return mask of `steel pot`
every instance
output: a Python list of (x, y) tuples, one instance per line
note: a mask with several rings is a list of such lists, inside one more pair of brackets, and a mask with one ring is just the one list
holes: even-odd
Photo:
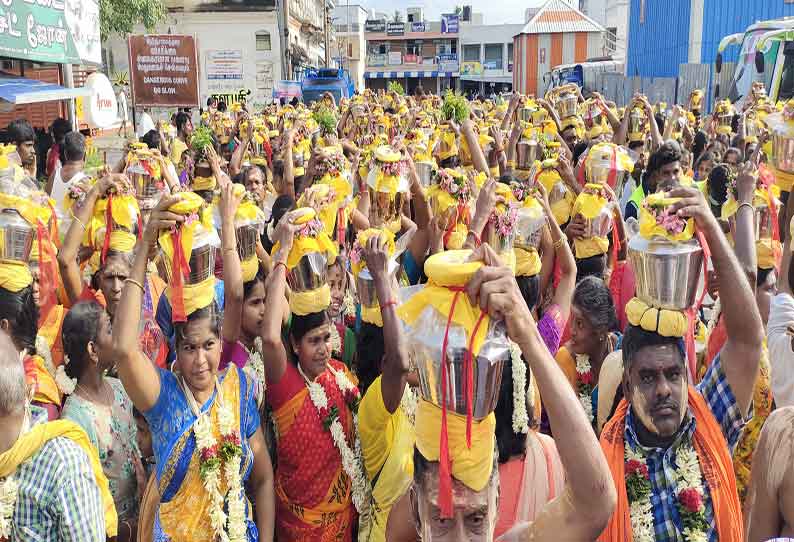
[[(773, 230), (772, 221), (774, 219), (768, 206), (763, 205), (754, 207), (754, 239), (757, 242), (763, 239), (771, 239), (773, 235), (772, 230)], [(736, 229), (736, 215), (734, 214), (728, 220), (731, 234), (735, 237)]]
[(302, 292), (315, 290), (326, 284), (327, 262), (326, 255), (319, 253), (311, 253), (303, 256), (298, 263), (287, 275), (287, 281), (291, 289), (295, 292)]
[[(364, 268), (356, 278), (356, 291), (360, 303), (363, 308), (372, 309), (376, 308), (379, 303), (374, 281), (368, 269)], [(392, 288), (392, 291), (395, 296), (398, 286), (396, 278), (398, 269), (400, 268), (396, 260), (390, 259), (388, 263), (388, 273)]]
[(28, 262), (34, 237), (34, 229), (15, 209), (7, 208), (0, 211), (0, 246), (0, 259)]
[(241, 261), (244, 261), (250, 258), (256, 254), (256, 243), (259, 236), (258, 226), (252, 223), (236, 227), (237, 250)]
[(605, 237), (610, 233), (612, 226), (612, 213), (604, 207), (597, 216), (585, 219), (584, 238), (601, 237)]
[(521, 249), (528, 250), (539, 248), (543, 230), (546, 220), (545, 214), (542, 212), (538, 213), (537, 211), (525, 208), (518, 209), (518, 216), (515, 228), (515, 234), (513, 246)]
[(560, 119), (565, 119), (577, 115), (578, 96), (574, 93), (570, 91), (566, 91), (561, 95), (556, 103), (556, 107), (560, 117)]
[(431, 186), (433, 179), (433, 173), (435, 168), (433, 164), (429, 162), (417, 162), (415, 165), (416, 171), (421, 185), (426, 188)]
[[(185, 284), (197, 284), (209, 278), (214, 272), (217, 247), (221, 244), (215, 230), (207, 230), (202, 227), (194, 231), (194, 240), (188, 264), (190, 270)], [(155, 259), (155, 263), (159, 274), (168, 284), (172, 283), (172, 272), (170, 259), (166, 257), (165, 253), (161, 250)]]
[(530, 170), (535, 161), (540, 159), (542, 150), (538, 142), (539, 141), (523, 139), (517, 143), (516, 150), (517, 155), (516, 166), (518, 169), (525, 170)]
[(772, 131), (772, 144), (773, 148), (772, 155), (772, 160), (773, 164), (777, 169), (787, 173), (794, 173), (794, 133), (778, 131)]
[(672, 243), (659, 237), (649, 241), (640, 235), (635, 235), (628, 243), (628, 256), (634, 271), (637, 297), (646, 303), (655, 307), (679, 311), (688, 309), (694, 305), (702, 272), (703, 252), (699, 244), (693, 240), (686, 242)]

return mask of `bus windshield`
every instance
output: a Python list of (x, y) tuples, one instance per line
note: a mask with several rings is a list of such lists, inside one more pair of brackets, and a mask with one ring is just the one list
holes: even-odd
[(754, 30), (746, 33), (742, 45), (735, 71), (734, 79), (729, 94), (729, 98), (734, 103), (749, 93), (753, 82), (762, 81), (766, 89), (769, 90), (780, 45), (780, 41), (772, 41), (768, 51), (764, 53), (765, 61), (764, 74), (758, 74), (755, 67), (755, 54), (757, 42), (762, 35), (771, 29), (768, 28)]

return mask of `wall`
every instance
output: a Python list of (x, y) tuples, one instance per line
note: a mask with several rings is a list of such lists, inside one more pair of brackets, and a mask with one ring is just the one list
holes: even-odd
[(543, 76), (556, 66), (581, 62), (601, 54), (603, 41), (601, 33), (597, 32), (585, 33), (523, 34), (514, 37), (514, 54), (515, 60), (513, 74), (513, 88), (521, 93), (541, 96), (545, 93), (546, 87)]
[[(255, 105), (263, 105), (272, 101), (273, 82), (281, 79), (281, 54), (279, 36), (275, 12), (203, 12), (199, 13), (171, 13), (155, 33), (168, 33), (169, 27), (173, 33), (192, 34), (196, 36), (200, 71), (199, 82), (199, 94), (202, 105), (206, 103), (207, 97), (212, 94), (236, 93), (244, 89), (252, 91), (246, 102)], [(207, 70), (207, 52), (219, 50), (240, 51), (242, 59), (242, 79), (228, 80), (209, 80)], [(113, 63), (111, 70), (129, 71), (126, 39), (116, 36), (104, 44), (112, 51)], [(256, 31), (269, 31), (271, 51), (256, 51)], [(146, 33), (141, 27), (135, 33)], [(232, 38), (229, 28), (234, 29)]]
[(629, 0), (609, 0), (606, 9), (606, 23), (603, 25), (607, 28), (617, 28), (616, 37), (616, 50), (614, 56), (624, 58), (626, 56), (628, 32)]
[[(629, 20), (629, 29), (627, 63), (627, 76), (673, 77), (678, 74), (678, 65), (688, 62), (690, 0), (631, 0)], [(643, 5), (645, 12), (644, 22), (640, 22), (640, 12)]]

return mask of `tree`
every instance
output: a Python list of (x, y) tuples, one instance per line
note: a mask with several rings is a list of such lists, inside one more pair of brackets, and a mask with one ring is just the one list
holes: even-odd
[(402, 22), (403, 19), (402, 14), (399, 10), (395, 10), (394, 13), (393, 18), (393, 22), (397, 23)]
[(100, 22), (100, 28), (101, 38), (104, 43), (113, 34), (125, 35), (133, 33), (135, 26), (139, 23), (143, 25), (147, 31), (152, 31), (158, 23), (165, 19), (167, 12), (162, 0), (99, 0)]

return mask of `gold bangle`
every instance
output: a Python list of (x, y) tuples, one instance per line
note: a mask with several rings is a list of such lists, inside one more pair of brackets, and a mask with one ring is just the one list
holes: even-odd
[(558, 248), (562, 247), (565, 242), (565, 238), (564, 237), (560, 237), (560, 238), (555, 241), (554, 240), (553, 246), (555, 250), (560, 249)]
[(128, 278), (124, 280), (125, 285), (127, 282), (136, 286), (140, 289), (142, 293), (145, 292), (145, 288), (144, 288), (143, 284), (136, 280), (131, 278)]
[(72, 216), (73, 220), (77, 221), (78, 224), (82, 227), (83, 231), (86, 231), (87, 230), (87, 226), (72, 212)]
[(225, 247), (221, 250), (223, 250), (223, 252), (236, 252), (238, 248), (234, 247)]
[(746, 206), (747, 207), (753, 212), (754, 212), (755, 208), (753, 204), (749, 202), (744, 202), (740, 203), (736, 211), (737, 216), (739, 214), (738, 213), (742, 208)]

